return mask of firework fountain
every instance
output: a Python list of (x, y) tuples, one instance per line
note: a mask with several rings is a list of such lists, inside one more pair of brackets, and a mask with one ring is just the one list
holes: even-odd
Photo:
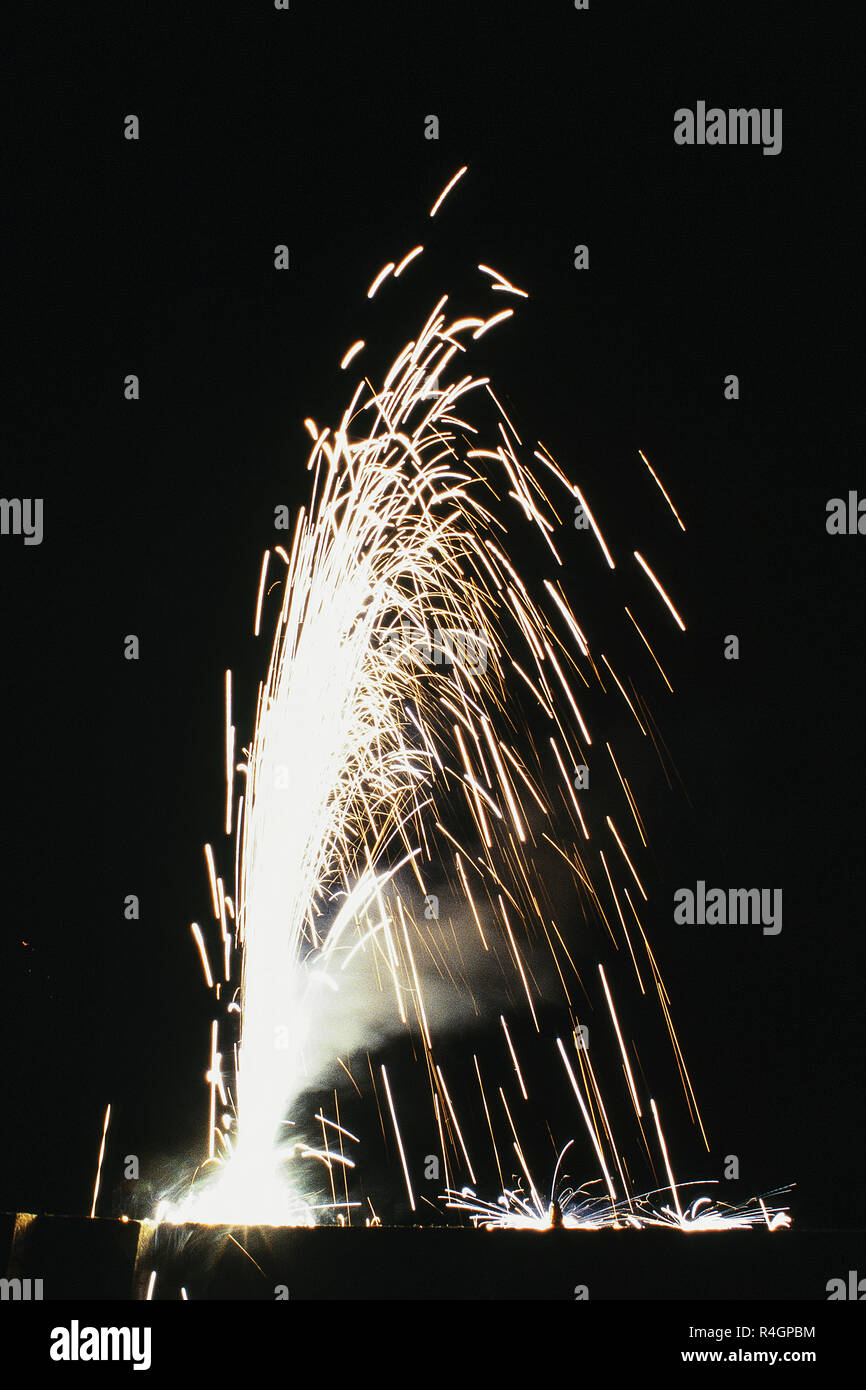
[[(449, 1143), (474, 1184), (476, 1176), (434, 1044), (442, 1012), (432, 977), (464, 977), (469, 955), (511, 977), (539, 1036), (541, 990), (531, 966), (529, 943), (543, 947), (572, 1020), (572, 1037), (548, 1040), (567, 1081), (602, 1190), (557, 1186), (560, 1162), (547, 1201), (540, 1196), (507, 1109), (521, 1180), (492, 1204), (448, 1182), (443, 1201), (478, 1225), (603, 1226), (674, 1224), (687, 1229), (786, 1222), (784, 1211), (758, 1203), (723, 1209), (702, 1196), (682, 1207), (655, 1102), (638, 1087), (603, 964), (597, 980), (638, 1124), (647, 1125), (667, 1181), (666, 1191), (632, 1195), (571, 995), (578, 973), (532, 864), (537, 847), (557, 857), (589, 916), (625, 948), (642, 993), (645, 975), (658, 996), (691, 1113), (703, 1129), (661, 976), (638, 913), (647, 898), (638, 866), (647, 838), (637, 803), (612, 743), (592, 728), (588, 707), (599, 696), (622, 702), (645, 736), (648, 716), (604, 652), (593, 650), (560, 580), (556, 530), (578, 507), (604, 566), (616, 564), (587, 499), (542, 444), (527, 449), (486, 378), (467, 371), (473, 345), (511, 317), (526, 293), (489, 266), (479, 267), (493, 312), (453, 318), (444, 295), (376, 387), (362, 377), (334, 430), (308, 421), (311, 498), (295, 519), (291, 545), (264, 555), (256, 604), (257, 635), (273, 589), (281, 595), (267, 675), (259, 690), (254, 735), (239, 761), (229, 673), (226, 678), (226, 831), (235, 836), (233, 893), (206, 846), (216, 951), (193, 923), (204, 974), (224, 1015), (212, 1024), (207, 1161), (158, 1211), (157, 1220), (231, 1224), (316, 1224), (324, 1207), (308, 1177), (316, 1163), (345, 1174), (358, 1161), (357, 1138), (335, 1117), (303, 1115), (302, 1099), (319, 1076), (377, 1021), (371, 1036), (412, 1029), (423, 1052), (446, 1174)], [(426, 871), (444, 863), (465, 907), (459, 971), (417, 904), (430, 901)], [(604, 815), (585, 816), (582, 778), (597, 754), (615, 773), (619, 801)], [(385, 1067), (369, 1076), (399, 1152), (408, 1201), (416, 1205), (398, 1119), (399, 1101)], [(627, 558), (665, 619), (684, 631), (679, 612), (642, 554)], [(514, 559), (533, 533), (552, 575), (534, 592)], [(424, 250), (419, 245), (376, 275), (368, 297), (407, 271)], [(500, 1019), (511, 1063), (525, 1096), (519, 1059), (504, 1014)], [(514, 720), (513, 688), (534, 712), (531, 729)], [(670, 684), (636, 617), (626, 609), (633, 630)], [(643, 458), (679, 526), (684, 526), (658, 476)], [(347, 372), (366, 346), (358, 341), (340, 364)], [(465, 169), (435, 201), (432, 217)]]

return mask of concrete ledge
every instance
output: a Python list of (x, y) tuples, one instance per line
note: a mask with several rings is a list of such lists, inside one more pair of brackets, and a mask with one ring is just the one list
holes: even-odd
[(12, 1223), (6, 1261), (6, 1280), (31, 1280), (30, 1297), (34, 1297), (36, 1280), (41, 1280), (40, 1292), (43, 1300), (129, 1300), (133, 1295), (133, 1277), (141, 1224), (131, 1221), (49, 1216), (20, 1213), (11, 1218), (7, 1215), (3, 1219)]
[(765, 1231), (684, 1234), (674, 1231), (488, 1231), (403, 1227), (318, 1229), (257, 1227), (156, 1226), (149, 1222), (6, 1214), (0, 1222), (0, 1235), (7, 1249), (6, 1279), (20, 1282), (4, 1290), (5, 1298), (34, 1299), (38, 1279), (43, 1300), (144, 1300), (154, 1272), (152, 1301), (189, 1301), (372, 1300), (506, 1300), (673, 1301), (827, 1301), (829, 1280), (850, 1282), (852, 1270), (866, 1277), (866, 1232)]

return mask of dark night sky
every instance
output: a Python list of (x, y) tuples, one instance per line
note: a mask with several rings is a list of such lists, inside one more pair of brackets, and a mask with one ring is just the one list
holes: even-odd
[[(541, 438), (586, 490), (619, 552), (643, 548), (679, 601), (690, 630), (682, 640), (655, 614), (677, 694), (651, 703), (690, 800), (649, 764), (641, 790), (655, 857), (648, 918), (713, 1150), (708, 1160), (690, 1133), (670, 1058), (659, 1052), (672, 1147), (684, 1176), (719, 1172), (719, 1154), (741, 1155), (744, 1195), (796, 1181), (795, 1216), (812, 1227), (866, 1224), (862, 1186), (863, 788), (863, 604), (866, 539), (825, 534), (826, 500), (866, 486), (861, 449), (851, 448), (853, 223), (844, 158), (846, 56), (793, 22), (787, 4), (543, 6), (294, 3), (285, 15), (259, 3), (227, 18), (214, 6), (143, 18), (137, 7), (33, 15), (14, 48), (5, 298), (11, 343), (1, 495), (45, 498), (44, 544), (0, 537), (2, 628), (5, 1139), (0, 1151), (0, 1210), (88, 1210), (104, 1104), (114, 1103), (106, 1189), (117, 1190), (123, 1153), (140, 1153), (151, 1166), (202, 1141), (208, 1002), (187, 924), (207, 918), (208, 894), (201, 845), (220, 836), (222, 673), (230, 666), (250, 706), (265, 654), (249, 637), (261, 551), (273, 541), (273, 505), (306, 499), (304, 416), (332, 422), (353, 385), (336, 367), (348, 344), (364, 336), (386, 364), (445, 290), (468, 304), (479, 260), (501, 268), (533, 296), (477, 357), (527, 438)], [(698, 101), (784, 109), (784, 150), (676, 147), (672, 112)], [(674, 927), (672, 891), (697, 881), (784, 889), (784, 929)], [(421, 240), (430, 251), (392, 301), (364, 297), (376, 270)], [(611, 601), (566, 549), (579, 610), (603, 633)], [(559, 1086), (523, 1123), (546, 1144), (545, 1121), (565, 1135)], [(688, 523), (682, 537), (636, 457), (643, 447)], [(434, 225), (425, 217), (433, 198), (462, 163), (471, 171)], [(122, 637), (141, 634), (142, 661), (123, 661)], [(141, 922), (123, 921), (123, 894), (141, 895)], [(142, 401), (122, 400), (125, 373), (141, 375)], [(724, 634), (741, 636), (740, 662), (722, 660)], [(273, 271), (273, 245), (289, 244), (292, 270)], [(141, 141), (121, 138), (127, 112), (140, 114)], [(741, 400), (723, 400), (723, 377), (739, 374)], [(590, 271), (573, 269), (574, 244), (589, 244)], [(440, 140), (423, 139), (426, 114), (439, 115)], [(386, 1168), (400, 1218), (399, 1170)], [(453, 1039), (444, 1052), (456, 1068), (462, 1043)]]

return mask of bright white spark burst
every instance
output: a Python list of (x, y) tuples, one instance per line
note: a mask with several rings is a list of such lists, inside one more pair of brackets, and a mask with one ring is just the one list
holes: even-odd
[[(687, 1233), (712, 1232), (763, 1227), (773, 1231), (790, 1227), (790, 1218), (786, 1208), (769, 1206), (759, 1197), (741, 1205), (715, 1204), (707, 1197), (700, 1197), (679, 1213), (662, 1200), (667, 1189), (660, 1189), (614, 1203), (605, 1196), (589, 1195), (587, 1183), (578, 1189), (563, 1187), (554, 1202), (544, 1203), (538, 1195), (517, 1190), (506, 1190), (495, 1203), (479, 1200), (470, 1188), (446, 1192), (446, 1206), (467, 1215), (477, 1229), (522, 1229), (542, 1231), (558, 1228), (577, 1230), (672, 1228)], [(790, 1191), (786, 1187), (771, 1196)]]
[[(445, 295), (387, 372), (379, 390), (361, 380), (335, 431), (304, 422), (313, 439), (311, 502), (297, 515), (290, 551), (278, 547), (282, 599), (250, 749), (237, 767), (230, 674), (226, 680), (226, 829), (236, 832), (234, 895), (229, 896), (209, 845), (206, 854), (220, 962), (214, 967), (200, 927), (192, 925), (207, 984), (241, 1026), (229, 1067), (219, 1049), (217, 1020), (211, 1032), (209, 1156), (193, 1183), (159, 1205), (157, 1220), (239, 1224), (315, 1224), (322, 1209), (359, 1206), (335, 1194), (355, 1162), (346, 1151), (357, 1137), (320, 1113), (317, 1142), (290, 1118), (321, 1071), (322, 1038), (338, 996), (361, 966), (393, 997), (393, 1017), (420, 1035), (448, 1175), (444, 1129), (460, 1138), (459, 1162), (473, 1170), (435, 1047), (424, 980), (434, 954), (403, 885), (410, 874), (425, 898), (424, 864), (447, 855), (484, 953), (497, 943), (536, 1023), (538, 992), (515, 925), (546, 940), (570, 1006), (564, 971), (574, 967), (530, 858), (541, 839), (558, 854), (598, 922), (619, 930), (643, 992), (631, 931), (640, 934), (690, 1108), (700, 1121), (659, 972), (628, 890), (646, 897), (625, 840), (609, 815), (598, 890), (582, 853), (595, 832), (585, 824), (574, 777), (593, 747), (580, 689), (608, 690), (562, 587), (547, 580), (538, 605), (512, 558), (533, 528), (555, 570), (562, 562), (552, 539), (560, 519), (487, 379), (462, 370), (466, 351), (515, 311), (450, 319)], [(713, 1207), (704, 1197), (683, 1213), (669, 1172), (676, 1209), (649, 1210), (650, 1194), (631, 1198), (595, 1074), (579, 1044), (575, 1011), (574, 1050), (557, 1045), (608, 1191), (604, 1200), (563, 1193), (562, 1225), (676, 1224), (687, 1230), (754, 1223), (741, 1209)], [(446, 1202), (480, 1225), (543, 1225), (551, 1213), (531, 1183), (515, 1131), (514, 1149), (531, 1186), (529, 1199), (507, 1189), (495, 1205), (449, 1186)], [(614, 560), (585, 498), (542, 445), (533, 454), (572, 512), (577, 499), (610, 568)], [(545, 726), (542, 739), (510, 722), (507, 696), (512, 683), (528, 692)], [(387, 1107), (411, 1205), (416, 1207), (399, 1125), (399, 1102), (382, 1067), (380, 1113)], [(456, 794), (464, 800), (478, 840), (467, 845), (442, 822)], [(636, 1114), (642, 1113), (610, 987), (598, 968)], [(639, 810), (610, 744), (606, 743), (635, 833), (646, 846)], [(367, 294), (379, 293), (423, 252), (419, 246), (375, 275)], [(327, 1170), (332, 1201), (316, 1201), (307, 1189), (312, 1162)], [(499, 272), (481, 265), (489, 290), (527, 297)], [(493, 419), (479, 448), (479, 427), (462, 417), (472, 399)], [(637, 560), (678, 625), (683, 622), (658, 580), (636, 551)], [(261, 569), (254, 626), (258, 634), (269, 571), (269, 553)], [(647, 730), (606, 655), (599, 653), (643, 734)], [(503, 1016), (510, 1060), (526, 1097), (517, 1053)], [(518, 545), (510, 551), (507, 507), (517, 521)], [(344, 370), (365, 346), (359, 338), (342, 358)], [(242, 970), (232, 994), (233, 954), (238, 951)], [(458, 174), (433, 206), (436, 213)]]

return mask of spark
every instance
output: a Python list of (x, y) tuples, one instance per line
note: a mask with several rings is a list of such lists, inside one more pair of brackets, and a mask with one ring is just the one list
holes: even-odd
[(106, 1138), (110, 1120), (111, 1106), (109, 1102), (105, 1114), (103, 1128), (99, 1152), (92, 1204), (90, 1214), (91, 1219), (95, 1218), (100, 1182), (102, 1164), (106, 1145)]
[(218, 1022), (213, 1019), (211, 1027), (211, 1042), (210, 1063), (206, 1078), (210, 1086), (210, 1101), (208, 1135), (208, 1159), (214, 1159), (215, 1109), (219, 1055), (217, 1051), (217, 1038)]
[(591, 511), (579, 487), (574, 484), (573, 491), (579, 502), (581, 507), (585, 514), (600, 546), (610, 569), (615, 569), (615, 563)]
[(617, 1199), (613, 1185), (601, 1148), (572, 1068), (560, 1038), (556, 1038), (557, 1046), (578, 1104), (591, 1141), (602, 1170), (611, 1201), (615, 1206)]
[(428, 1050), (432, 1051), (433, 1043), (425, 1008), (423, 994), (410, 941), (402, 900), (398, 898), (397, 903), (405, 943), (415, 989), (415, 996), (420, 1015), (423, 1034)]
[(508, 1029), (507, 1023), (504, 1016), (500, 1014), (500, 1019), (521, 1091), (524, 1100), (528, 1100), (528, 1095), (517, 1057)]
[(584, 821), (579, 802), (571, 781), (568, 777), (565, 766), (555, 740), (551, 735), (550, 743), (562, 775), (563, 782), (568, 789), (570, 797), (579, 820), (586, 840), (590, 838), (589, 832)]
[(433, 218), (449, 193), (456, 184), (468, 170), (468, 166), (462, 166), (443, 189), (437, 198), (430, 210), (429, 216)]
[(452, 1121), (454, 1125), (467, 1167), (473, 1182), (476, 1180), (467, 1148), (466, 1147), (454, 1107), (440, 1066), (436, 1065), (436, 1072)]
[(509, 808), (518, 838), (521, 842), (526, 842), (526, 835), (510, 782), (490, 728), (487, 717), (481, 719), (482, 728), (489, 746)]
[(673, 604), (660, 583), (648, 565), (639, 552), (635, 551), (634, 555), (660, 595), (681, 631), (685, 631), (686, 627), (676, 610)]
[(583, 655), (588, 657), (589, 653), (584, 635), (576, 622), (567, 605), (550, 581), (545, 580), (544, 585), (562, 614)]
[(579, 723), (582, 732), (587, 744), (592, 745), (592, 738), (577, 705), (567, 680), (558, 661), (546, 640), (544, 644), (545, 653), (553, 666), (562, 687)]
[(537, 1032), (541, 1031), (522, 959), (515, 939), (504, 903), (501, 895), (498, 895), (501, 914), (506, 927), (509, 944), (522, 982), (533, 1021)]
[[(714, 1204), (705, 1196), (693, 1200), (685, 1211), (674, 1212), (659, 1200), (663, 1189), (655, 1189), (627, 1200), (612, 1201), (607, 1196), (591, 1193), (592, 1182), (574, 1188), (571, 1183), (557, 1184), (555, 1174), (549, 1203), (536, 1190), (527, 1194), (520, 1188), (506, 1188), (494, 1203), (478, 1198), (472, 1188), (447, 1189), (444, 1195), (447, 1208), (466, 1214), (476, 1228), (487, 1230), (502, 1229), (520, 1229), (547, 1232), (553, 1228), (552, 1211), (554, 1201), (561, 1214), (562, 1228), (569, 1230), (580, 1230), (674, 1228), (686, 1234), (753, 1229), (764, 1224), (771, 1231), (786, 1229), (791, 1223), (785, 1208), (767, 1207), (760, 1197), (735, 1206), (725, 1203)], [(560, 1155), (560, 1160), (573, 1141), (569, 1141)], [(783, 1188), (770, 1195), (776, 1196), (790, 1189)]]
[(635, 869), (609, 814), (606, 818), (606, 822), (615, 838), (623, 856), (635, 880), (635, 882), (645, 902), (648, 901), (647, 895), (642, 885)]
[(395, 262), (388, 262), (380, 271), (375, 278), (367, 292), (367, 298), (372, 299), (383, 282), (395, 268)]
[(610, 744), (607, 742), (606, 746), (621, 785), (644, 847), (647, 848), (647, 841), (639, 812), (627, 780), (622, 774)]
[(495, 291), (500, 291), (513, 294), (520, 297), (528, 299), (529, 297), (528, 293), (517, 288), (503, 275), (494, 269), (483, 264), (479, 263), (478, 269), (484, 273), (489, 275), (497, 281), (491, 288)]
[(201, 930), (197, 923), (192, 923), (191, 926), (192, 933), (199, 951), (208, 988), (213, 988), (214, 983), (205, 945)]
[(418, 245), (409, 252), (400, 262), (397, 266), (394, 272), (394, 279), (399, 278), (405, 268), (419, 255), (423, 252), (424, 248), (422, 245)]
[(640, 627), (637, 623), (627, 606), (625, 606), (625, 610), (648, 650), (653, 659), (669, 690), (673, 693), (673, 688), (658, 660), (653, 650)]
[[(353, 343), (344, 355), (340, 363), (341, 370), (345, 370), (354, 358), (365, 346), (365, 342), (362, 338)], [(399, 272), (395, 271), (395, 275)]]
[(228, 669), (225, 674), (225, 694), (226, 716), (225, 747), (226, 775), (226, 800), (225, 831), (227, 835), (231, 834), (232, 823), (234, 758), (236, 730), (231, 721), (232, 707), (232, 694), (231, 673)]
[(263, 557), (259, 586), (257, 596), (256, 611), (254, 623), (254, 635), (259, 637), (262, 606), (267, 572), (270, 554), (270, 550), (265, 550)]
[(511, 309), (506, 309), (501, 311), (482, 323), (472, 334), (473, 339), (478, 340), (495, 326), (513, 316), (515, 310)]
[(399, 1128), (390, 1086), (385, 1065), (381, 1064), (381, 1071), (398, 1146), (408, 1195), (412, 1211), (416, 1211), (416, 1206), (404, 1150), (402, 1139)]
[(482, 945), (485, 951), (489, 951), (489, 947), (484, 933), (478, 913), (466, 876), (462, 861), (459, 854), (454, 857), (460, 879), (475, 922)]
[(600, 963), (598, 967), (602, 982), (604, 991), (616, 1034), (630, 1091), (637, 1116), (641, 1117), (642, 1113), (632, 1073), (610, 991), (603, 967)]
[(638, 450), (639, 454), (661, 491), (681, 529), (685, 532), (686, 528), (675, 508), (673, 503), (657, 475), (642, 450)]
[(204, 851), (206, 860), (214, 914), (215, 919), (219, 920), (220, 914), (220, 910), (218, 898), (217, 879), (212, 848), (210, 844), (205, 844)]

